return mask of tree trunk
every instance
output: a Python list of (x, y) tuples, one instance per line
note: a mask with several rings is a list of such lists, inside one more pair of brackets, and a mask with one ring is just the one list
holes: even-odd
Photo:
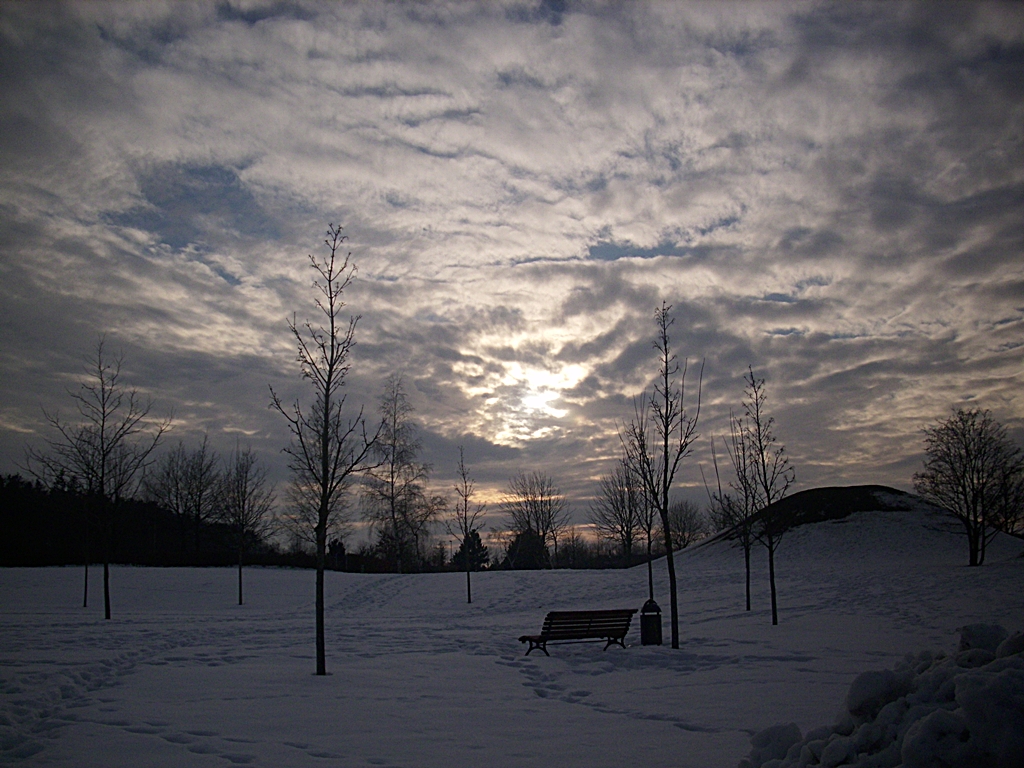
[(89, 537), (89, 528), (88, 513), (86, 513), (85, 529), (83, 538), (84, 542), (85, 565), (84, 568), (84, 583), (83, 608), (88, 608), (88, 592), (90, 556)]
[(238, 570), (238, 605), (243, 605), (243, 549), (240, 545), (239, 549)]
[[(468, 551), (463, 554), (466, 554), (467, 567), (466, 571), (467, 593), (467, 603), (472, 603), (471, 584), (471, 571), (469, 565), (469, 560)], [(464, 547), (464, 551), (468, 548)]]
[(652, 544), (651, 537), (648, 535), (647, 544), (647, 567), (648, 575), (649, 597), (650, 600), (654, 600), (654, 587), (653, 576), (652, 553)]
[(749, 542), (744, 545), (746, 580), (746, 611), (751, 611), (751, 577), (750, 558), (751, 546)]
[(777, 603), (777, 598), (775, 578), (774, 557), (775, 544), (771, 540), (768, 547), (769, 563), (769, 571), (771, 595), (772, 621), (773, 626), (778, 624)]
[(668, 571), (670, 586), (670, 605), (671, 627), (671, 646), (674, 650), (679, 648), (678, 604), (674, 560), (674, 553), (667, 554)]
[(113, 521), (109, 518), (113, 511), (105, 510), (106, 521), (106, 535), (104, 563), (104, 604), (105, 620), (111, 619), (111, 610), (109, 580), (109, 566), (113, 545)]
[(321, 525), (316, 532), (316, 674), (320, 676), (326, 675), (325, 646), (324, 595), (324, 582), (326, 539), (326, 525)]
[(111, 619), (111, 609), (109, 583), (109, 557), (104, 559), (103, 576), (104, 592), (105, 619), (107, 620)]
[(978, 540), (976, 531), (972, 526), (968, 525), (969, 555), (969, 566), (979, 566), (979, 551)]
[(985, 545), (988, 544), (988, 539), (985, 535), (985, 522), (984, 518), (978, 528), (978, 565), (985, 565)]
[(668, 571), (670, 594), (671, 643), (672, 649), (679, 649), (678, 607), (677, 590), (673, 549), (668, 524), (667, 513), (663, 518), (665, 533), (666, 556)]

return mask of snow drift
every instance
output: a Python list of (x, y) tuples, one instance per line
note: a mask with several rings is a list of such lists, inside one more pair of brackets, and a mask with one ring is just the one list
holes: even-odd
[(908, 656), (892, 670), (863, 672), (853, 681), (836, 725), (815, 729), (802, 738), (796, 723), (775, 725), (753, 736), (750, 756), (739, 763), (739, 768), (789, 768), (851, 766), (858, 768), (931, 768), (939, 765), (948, 768), (1013, 768), (1024, 764), (1024, 634), (1018, 632), (1010, 638), (1000, 625), (975, 624), (964, 627), (956, 654), (923, 652)]

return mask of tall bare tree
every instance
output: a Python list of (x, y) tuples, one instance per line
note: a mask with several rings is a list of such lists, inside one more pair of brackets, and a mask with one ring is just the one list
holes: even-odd
[(1024, 523), (1024, 456), (1018, 446), (1008, 441), (1005, 445), (1004, 460), (1000, 462), (1000, 467), (996, 487), (994, 507), (996, 511), (992, 523), (994, 527), (1010, 535), (1020, 536), (1022, 523)]
[[(753, 523), (752, 534), (768, 551), (772, 615), (772, 625), (778, 625), (777, 593), (775, 575), (775, 553), (787, 528), (787, 522), (774, 504), (784, 498), (795, 479), (795, 473), (784, 448), (777, 440), (774, 431), (775, 419), (768, 414), (765, 378), (757, 378), (750, 367), (745, 377), (744, 414), (739, 425), (738, 467), (742, 467), (743, 480), (737, 480), (741, 487), (745, 484), (752, 492), (755, 506), (758, 511)], [(737, 477), (741, 476), (738, 468)]]
[(220, 518), (231, 530), (235, 540), (238, 558), (238, 605), (243, 605), (243, 565), (247, 547), (261, 543), (271, 534), (274, 526), (272, 511), (274, 500), (274, 490), (268, 479), (268, 470), (259, 464), (257, 457), (249, 447), (243, 450), (237, 445), (220, 477), (217, 498)]
[(394, 559), (396, 569), (400, 573), (417, 567), (423, 554), (420, 547), (427, 534), (427, 527), (437, 514), (439, 500), (428, 497), (424, 486), (429, 474), (429, 466), (417, 461), (421, 445), (411, 414), (413, 409), (406, 396), (401, 375), (393, 374), (386, 381), (379, 405), (382, 428), (373, 453), (378, 466), (368, 471), (363, 493), (367, 516), (379, 529), (382, 541)]
[(558, 537), (568, 524), (568, 511), (565, 498), (550, 477), (535, 471), (528, 473), (519, 472), (509, 480), (508, 488), (501, 502), (510, 530), (520, 537), (536, 537), (542, 547), (546, 547), (549, 541), (554, 546), (556, 558)]
[(961, 522), (968, 540), (970, 567), (984, 564), (987, 544), (999, 528), (1013, 530), (1020, 515), (1020, 506), (1024, 498), (1024, 455), (1008, 437), (1004, 426), (995, 421), (988, 410), (957, 408), (948, 419), (924, 430), (926, 451), (924, 470), (914, 476), (915, 490), (924, 498), (950, 514)]
[(670, 517), (670, 493), (681, 461), (691, 453), (693, 443), (698, 437), (697, 428), (700, 406), (703, 365), (698, 385), (696, 409), (692, 414), (685, 409), (686, 360), (681, 365), (671, 346), (670, 329), (674, 321), (670, 314), (672, 307), (665, 302), (654, 314), (658, 332), (654, 345), (659, 355), (659, 371), (651, 396), (642, 395), (634, 403), (634, 416), (620, 436), (630, 463), (642, 480), (646, 494), (660, 515), (669, 578), (672, 649), (679, 648), (678, 598)]
[(744, 449), (741, 430), (742, 422), (730, 412), (730, 436), (726, 448), (734, 470), (735, 478), (729, 482), (730, 492), (723, 489), (715, 448), (712, 440), (712, 457), (716, 481), (716, 489), (712, 490), (704, 483), (709, 495), (712, 524), (716, 530), (730, 532), (736, 538), (744, 552), (745, 570), (745, 610), (751, 611), (751, 551), (754, 543), (753, 530), (754, 516), (757, 510), (752, 475), (749, 465), (749, 453)]
[(186, 512), (192, 524), (194, 540), (194, 549), (197, 560), (200, 554), (203, 528), (215, 518), (217, 513), (216, 496), (220, 485), (219, 458), (217, 454), (209, 445), (208, 435), (204, 434), (202, 441), (198, 447), (187, 453), (184, 465), (184, 496)]
[[(43, 413), (54, 435), (47, 439), (45, 450), (29, 449), (26, 460), (30, 473), (46, 484), (71, 482), (85, 491), (103, 536), (104, 616), (111, 619), (109, 563), (115, 551), (115, 517), (122, 502), (136, 493), (153, 451), (170, 425), (170, 420), (154, 421), (150, 419), (151, 403), (122, 381), (123, 353), (107, 355), (102, 337), (86, 369), (86, 378), (77, 390), (68, 390), (79, 416), (69, 421), (58, 414)], [(86, 561), (86, 591), (88, 582), (88, 555)]]
[[(643, 463), (639, 455), (632, 455), (626, 449), (621, 460), (621, 464), (626, 474), (627, 481), (634, 490), (638, 507), (638, 521), (644, 540), (646, 548), (646, 560), (648, 576), (649, 600), (654, 601), (653, 559), (654, 555), (654, 541), (657, 528), (657, 522), (660, 517), (656, 504), (649, 493), (643, 478), (643, 473), (638, 463)], [(624, 435), (620, 434), (620, 440)]]
[(285, 518), (294, 532), (312, 539), (315, 545), (316, 570), (316, 675), (326, 675), (324, 624), (324, 574), (328, 536), (339, 522), (345, 507), (345, 495), (355, 475), (375, 465), (371, 457), (380, 429), (367, 430), (361, 407), (353, 417), (346, 417), (345, 407), (346, 397), (341, 391), (350, 368), (349, 356), (353, 345), (358, 316), (350, 316), (346, 324), (342, 319), (343, 293), (355, 277), (355, 265), (351, 263), (351, 253), (341, 254), (346, 237), (342, 233), (342, 227), (330, 224), (325, 241), (328, 252), (324, 258), (308, 257), (316, 276), (313, 282), (315, 304), (321, 315), (319, 322), (305, 321), (300, 327), (293, 317), (289, 329), (297, 345), (300, 372), (312, 389), (313, 403), (304, 409), (298, 400), (288, 407), (271, 388), (271, 407), (286, 418), (292, 440), (286, 449), (292, 474), (291, 497), (295, 505), (293, 515)]
[(209, 446), (209, 438), (205, 433), (198, 447), (190, 450), (181, 442), (156, 461), (153, 471), (147, 473), (143, 486), (147, 496), (173, 513), (179, 521), (182, 556), (185, 554), (186, 527), (191, 526), (193, 552), (197, 563), (200, 553), (203, 528), (217, 517), (216, 497), (220, 482), (217, 453)]
[(167, 451), (157, 460), (151, 471), (147, 472), (143, 482), (143, 488), (146, 497), (172, 513), (178, 522), (180, 555), (182, 562), (186, 562), (189, 520), (186, 484), (186, 470), (188, 462), (188, 454), (183, 442), (179, 442), (175, 447)]
[(590, 505), (589, 517), (595, 531), (599, 537), (616, 544), (621, 553), (624, 565), (628, 567), (632, 562), (634, 545), (643, 535), (643, 490), (633, 480), (625, 462), (620, 458), (610, 473), (600, 478), (598, 495)]
[(485, 511), (487, 505), (474, 502), (475, 485), (465, 464), (463, 446), (459, 446), (458, 478), (454, 485), (456, 497), (452, 512), (445, 522), (446, 530), (460, 542), (466, 574), (467, 603), (472, 603), (471, 574), (473, 563), (470, 554), (470, 546), (472, 541), (479, 541), (479, 522)]

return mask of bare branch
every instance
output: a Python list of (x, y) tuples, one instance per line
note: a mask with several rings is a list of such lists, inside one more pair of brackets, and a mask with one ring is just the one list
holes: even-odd
[(288, 325), (296, 344), (300, 374), (312, 387), (313, 405), (305, 411), (297, 401), (290, 407), (286, 406), (272, 389), (270, 407), (285, 417), (292, 439), (287, 451), (293, 481), (289, 494), (294, 506), (292, 513), (281, 518), (289, 527), (315, 543), (317, 568), (317, 675), (326, 674), (323, 608), (323, 575), (328, 534), (343, 524), (346, 510), (345, 497), (354, 476), (376, 465), (371, 454), (382, 429), (367, 430), (361, 409), (353, 419), (344, 416), (345, 397), (339, 393), (349, 370), (349, 358), (359, 317), (353, 316), (345, 323), (340, 318), (345, 305), (341, 295), (354, 278), (355, 270), (349, 255), (339, 256), (346, 238), (341, 227), (330, 224), (325, 241), (329, 252), (322, 259), (309, 255), (310, 266), (317, 275), (312, 284), (316, 295), (314, 303), (321, 315), (319, 324), (308, 320), (299, 327), (294, 316)]

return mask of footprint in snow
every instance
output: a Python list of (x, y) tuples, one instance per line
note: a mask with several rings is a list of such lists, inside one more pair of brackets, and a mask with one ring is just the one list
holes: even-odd
[(145, 725), (139, 726), (131, 726), (123, 728), (127, 732), (135, 734), (154, 735), (161, 733), (164, 728)]
[(218, 756), (234, 764), (247, 764), (255, 762), (256, 758), (254, 755), (242, 753), (223, 753)]
[(185, 734), (177, 733), (173, 733), (161, 736), (164, 740), (171, 743), (187, 745), (196, 741), (195, 737), (192, 737)]

